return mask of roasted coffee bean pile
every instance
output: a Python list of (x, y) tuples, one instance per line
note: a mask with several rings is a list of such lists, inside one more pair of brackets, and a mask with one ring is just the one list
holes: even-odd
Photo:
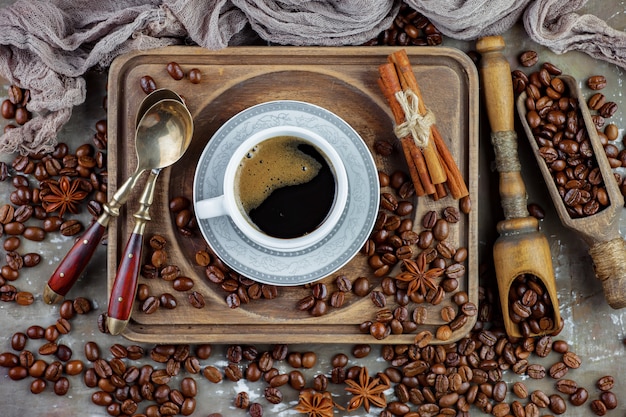
[[(13, 352), (9, 351), (0, 354), (0, 366), (8, 368), (8, 375), (11, 380), (18, 381), (30, 378), (30, 390), (34, 395), (43, 392), (50, 384), (55, 394), (66, 395), (71, 385), (68, 377), (79, 375), (84, 371), (84, 362), (73, 358), (73, 350), (65, 344), (61, 343), (61, 338), (71, 332), (71, 322), (75, 316), (89, 313), (92, 309), (91, 302), (84, 298), (78, 298), (74, 300), (64, 300), (59, 309), (59, 316), (55, 322), (45, 327), (38, 325), (32, 325), (23, 332), (17, 332), (10, 337), (10, 344)], [(38, 348), (31, 347), (32, 343), (38, 343)]]
[[(73, 154), (66, 143), (59, 142), (51, 153), (17, 155), (10, 163), (0, 162), (0, 182), (10, 181), (13, 188), (8, 194), (8, 201), (0, 202), (0, 236), (6, 237), (3, 243), (6, 263), (0, 267), (0, 301), (15, 302), (20, 305), (32, 305), (36, 299), (32, 293), (18, 290), (14, 284), (23, 269), (37, 266), (41, 261), (41, 255), (33, 252), (21, 254), (22, 239), (38, 242), (45, 241), (50, 233), (59, 233), (65, 236), (75, 236), (83, 230), (83, 224), (72, 215), (80, 213), (85, 205), (91, 216), (99, 216), (102, 212), (102, 206), (106, 201), (108, 177), (106, 164), (107, 124), (105, 119), (95, 123), (94, 145), (87, 143), (80, 145)], [(14, 119), (19, 126), (24, 124), (32, 117), (25, 107), (30, 99), (30, 91), (11, 84), (8, 91), (8, 98), (2, 102), (1, 114), (4, 119)], [(15, 128), (13, 124), (7, 123), (5, 129)]]
[[(372, 270), (375, 277), (385, 277), (400, 260), (412, 258), (417, 245), (420, 241), (420, 236), (414, 229), (414, 199), (415, 191), (407, 173), (398, 169), (390, 175), (379, 171), (379, 180), (381, 191), (379, 211), (372, 234), (360, 252), (368, 257), (368, 263)], [(431, 246), (435, 238), (432, 232), (424, 235), (421, 240), (423, 247)]]
[(390, 28), (386, 29), (377, 37), (367, 42), (365, 45), (370, 46), (376, 45), (395, 46), (435, 46), (443, 44), (443, 37), (441, 33), (427, 18), (404, 3), (403, 3), (398, 14)]
[[(147, 258), (148, 262), (142, 265), (141, 276), (149, 280), (153, 280), (159, 278), (164, 281), (170, 282), (172, 290), (176, 293), (182, 293), (191, 306), (200, 309), (205, 307), (206, 303), (204, 296), (199, 292), (194, 289), (194, 283), (193, 279), (187, 276), (183, 275), (179, 267), (169, 263), (166, 248), (167, 241), (162, 235), (153, 235), (148, 241), (150, 252)], [(152, 287), (146, 283), (139, 283), (136, 298), (141, 304), (140, 310), (146, 314), (153, 314), (161, 307), (169, 310), (174, 309), (178, 306), (178, 298), (170, 292), (166, 292), (156, 295), (151, 294)]]
[[(543, 283), (539, 278), (531, 274), (522, 274), (515, 279), (510, 288), (509, 293), (509, 315), (513, 323), (518, 324), (520, 333), (525, 337), (528, 337), (532, 334), (544, 334), (554, 329), (554, 308), (548, 292)], [(558, 329), (564, 324), (560, 323)]]
[[(319, 368), (319, 356), (313, 351), (294, 351), (282, 344), (261, 348), (250, 345), (228, 345), (218, 350), (209, 345), (156, 345), (146, 352), (142, 346), (115, 343), (107, 348), (90, 341), (84, 344), (84, 360), (76, 358), (69, 347), (60, 342), (62, 337), (69, 337), (76, 316), (89, 313), (92, 307), (89, 299), (64, 300), (60, 307), (58, 320), (46, 327), (35, 325), (13, 335), (10, 340), (11, 351), (0, 352), (0, 366), (7, 368), (10, 379), (19, 381), (30, 378), (30, 390), (35, 395), (51, 388), (58, 395), (66, 395), (80, 375), (84, 385), (92, 390), (91, 399), (95, 405), (105, 407), (108, 414), (145, 416), (192, 415), (201, 396), (197, 378), (204, 378), (214, 384), (246, 382), (261, 385), (262, 396), (253, 402), (251, 392), (233, 389), (233, 406), (247, 411), (250, 416), (262, 416), (264, 407), (284, 402), (286, 397), (305, 390), (321, 393), (350, 381), (358, 382), (362, 369), (357, 360), (373, 355), (375, 350), (368, 344), (353, 345), (349, 352), (338, 351), (327, 361), (329, 368), (311, 375), (304, 370)], [(385, 406), (378, 414), (383, 417), (400, 416), (415, 417), (429, 415), (469, 416), (473, 409), (497, 416), (565, 415), (569, 406), (579, 407), (586, 404), (594, 414), (601, 416), (618, 406), (615, 377), (598, 375), (595, 387), (582, 387), (576, 381), (576, 374), (585, 372), (582, 360), (565, 341), (548, 336), (516, 339), (507, 336), (498, 325), (496, 294), (481, 286), (478, 321), (471, 333), (457, 342), (440, 345), (384, 345), (377, 348), (387, 367), (372, 376), (385, 387)], [(548, 378), (554, 381), (552, 390), (533, 390), (532, 381)], [(29, 346), (39, 340), (37, 350)], [(506, 383), (502, 375), (510, 374)]]
[[(0, 108), (0, 115), (5, 119), (14, 121), (18, 125), (23, 125), (31, 119), (32, 115), (26, 108), (26, 106), (30, 99), (30, 91), (27, 89), (23, 89), (15, 85), (10, 85), (8, 91), (8, 98), (2, 101)], [(12, 123), (7, 123), (4, 128), (5, 131), (16, 127), (16, 125)]]
[[(155, 313), (159, 308), (173, 309), (178, 306), (178, 298), (175, 294), (183, 294), (189, 303), (194, 307), (200, 309), (205, 307), (206, 303), (204, 295), (199, 291), (194, 289), (194, 279), (184, 274), (180, 267), (169, 262), (166, 248), (167, 240), (164, 236), (155, 234), (148, 241), (149, 255), (142, 266), (141, 276), (147, 280), (139, 284), (137, 295), (137, 299), (141, 304), (141, 311), (147, 314)], [(258, 283), (237, 273), (227, 266), (208, 248), (196, 251), (194, 258), (196, 265), (203, 269), (206, 280), (216, 286), (225, 293), (225, 303), (230, 308), (236, 308), (259, 299), (275, 299), (278, 295), (278, 287), (271, 285)], [(178, 232), (184, 237), (188, 237), (197, 232), (197, 223), (189, 199), (183, 196), (174, 196), (169, 203), (169, 209)], [(165, 292), (158, 295), (151, 295), (150, 281), (158, 278), (171, 283), (174, 294), (170, 292)]]
[(197, 222), (191, 202), (188, 198), (182, 196), (178, 196), (171, 199), (169, 203), (169, 210), (173, 217), (173, 220), (180, 234), (187, 237), (193, 235), (194, 231), (197, 231)]
[[(452, 228), (461, 218), (462, 214), (458, 208), (450, 206), (443, 208), (440, 212), (433, 210), (426, 212), (419, 225), (414, 225), (414, 190), (408, 175), (402, 171), (396, 171), (391, 174), (379, 171), (379, 181), (381, 189), (381, 199), (379, 212), (372, 234), (360, 252), (368, 257), (368, 263), (373, 272), (373, 279), (380, 278), (380, 290), (370, 291), (373, 286), (366, 277), (358, 279), (368, 284), (352, 285), (353, 293), (362, 296), (369, 294), (374, 306), (380, 308), (371, 319), (364, 321), (360, 327), (361, 331), (367, 333), (380, 340), (392, 334), (415, 333), (420, 344), (426, 345), (434, 338), (441, 340), (449, 340), (455, 331), (466, 325), (468, 318), (475, 315), (476, 306), (468, 301), (466, 292), (456, 298), (461, 302), (445, 306), (441, 311), (441, 318), (446, 322), (434, 333), (419, 328), (425, 323), (428, 310), (423, 304), (440, 305), (448, 293), (456, 294), (461, 279), (465, 277), (465, 264), (468, 252), (466, 247), (456, 247), (449, 238)], [(390, 150), (379, 145), (375, 151), (382, 156), (392, 155)], [(401, 265), (401, 274), (394, 276), (388, 275), (397, 264)], [(388, 298), (393, 299), (394, 307), (387, 307)], [(426, 279), (420, 278), (422, 274), (426, 275)]]
[(22, 306), (34, 303), (34, 297), (31, 293), (18, 291), (12, 283), (19, 278), (22, 267), (33, 267), (40, 263), (41, 255), (37, 253), (20, 253), (22, 239), (38, 242), (44, 241), (50, 233), (59, 233), (64, 236), (75, 236), (83, 230), (83, 224), (72, 215), (81, 213), (84, 204), (94, 217), (102, 213), (102, 206), (106, 201), (107, 182), (106, 157), (91, 144), (85, 144), (78, 147), (74, 153), (70, 153), (69, 148), (65, 143), (59, 143), (51, 154), (25, 155), (16, 156), (10, 165), (0, 161), (0, 181), (10, 181), (13, 188), (4, 204), (0, 204), (0, 236), (5, 235), (4, 246), (6, 263), (0, 269), (0, 299), (4, 301), (15, 301)]
[[(600, 171), (579, 106), (578, 99), (559, 77), (562, 71), (550, 63), (544, 63), (539, 71), (527, 75), (519, 69), (512, 72), (514, 88), (517, 93), (526, 92), (526, 119), (533, 133), (539, 149), (539, 153), (548, 166), (569, 215), (573, 218), (578, 218), (593, 215), (607, 207), (610, 203), (604, 180)], [(617, 158), (617, 148), (613, 145), (605, 143), (605, 152), (609, 158), (615, 161), (610, 163), (613, 168), (622, 165)], [(529, 66), (536, 64), (537, 59), (529, 60), (527, 51), (520, 57), (522, 65)], [(602, 110), (602, 114), (609, 116), (609, 110)], [(608, 105), (613, 110), (615, 103), (602, 105)]]

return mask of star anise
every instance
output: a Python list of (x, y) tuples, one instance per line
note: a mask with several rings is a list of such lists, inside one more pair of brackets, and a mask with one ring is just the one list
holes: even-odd
[(415, 261), (410, 259), (404, 259), (403, 261), (404, 271), (397, 275), (396, 278), (401, 281), (408, 282), (407, 295), (412, 296), (416, 291), (425, 296), (429, 289), (435, 290), (437, 287), (437, 283), (436, 279), (440, 277), (444, 271), (442, 268), (432, 268), (428, 269), (427, 264), (426, 256), (425, 252), (421, 252)]
[(59, 217), (63, 217), (66, 211), (76, 214), (78, 211), (78, 206), (81, 201), (86, 198), (87, 192), (80, 189), (80, 182), (78, 179), (71, 181), (69, 177), (63, 176), (58, 181), (58, 183), (50, 182), (48, 183), (49, 191), (42, 199), (45, 203), (45, 208), (46, 212), (53, 212), (58, 210)]
[(334, 402), (329, 392), (324, 392), (322, 393), (309, 390), (301, 392), (299, 396), (299, 402), (295, 409), (297, 411), (301, 413), (305, 413), (310, 417), (332, 417), (334, 413)]
[(389, 387), (387, 384), (381, 382), (380, 378), (370, 378), (366, 367), (362, 367), (359, 374), (358, 381), (352, 380), (346, 380), (345, 383), (349, 386), (345, 390), (355, 395), (350, 400), (347, 410), (352, 411), (358, 409), (362, 404), (367, 413), (369, 412), (371, 404), (380, 408), (385, 408), (387, 403), (384, 393)]

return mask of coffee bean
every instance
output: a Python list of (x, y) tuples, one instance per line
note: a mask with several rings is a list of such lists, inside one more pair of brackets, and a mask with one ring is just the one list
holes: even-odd
[(538, 62), (538, 56), (537, 52), (530, 50), (522, 53), (519, 57), (519, 61), (522, 66), (526, 67), (530, 67), (534, 65)]
[(411, 202), (407, 201), (399, 201), (398, 206), (395, 211), (397, 215), (402, 216), (406, 216), (412, 213), (414, 208), (413, 204)]
[(541, 220), (545, 218), (545, 212), (541, 206), (535, 203), (529, 203), (527, 207), (529, 214), (539, 220)]
[(92, 388), (96, 387), (98, 384), (98, 377), (93, 368), (90, 368), (85, 371), (83, 378), (84, 382), (87, 387)]
[(359, 277), (353, 282), (352, 287), (352, 289), (355, 295), (362, 297), (368, 294), (370, 290), (370, 284), (369, 280), (365, 277)]
[(200, 83), (202, 79), (202, 75), (201, 71), (197, 68), (193, 68), (189, 71), (188, 76), (188, 78), (191, 83), (196, 84)]
[(569, 369), (563, 362), (558, 362), (556, 363), (550, 367), (549, 372), (550, 376), (554, 379), (560, 379), (564, 377), (567, 373)]
[(611, 376), (604, 376), (600, 378), (599, 378), (597, 382), (596, 383), (597, 388), (602, 391), (609, 391), (613, 389), (615, 382), (614, 378)]
[[(166, 281), (174, 281), (181, 275), (181, 271), (179, 267), (175, 265), (168, 265), (161, 269), (160, 274), (161, 278)], [(159, 263), (164, 262), (166, 255), (163, 255), (164, 258), (157, 261)], [(154, 252), (163, 253), (165, 251), (158, 250)]]
[(93, 403), (100, 406), (107, 406), (111, 404), (114, 400), (112, 396), (108, 393), (103, 391), (98, 391), (93, 393), (91, 398)]
[[(576, 406), (583, 405), (588, 399), (588, 391), (584, 387), (580, 387), (575, 389), (571, 394), (569, 399), (572, 404)], [(566, 390), (569, 391), (574, 387), (570, 384), (568, 384)]]
[[(384, 192), (385, 193), (381, 193), (380, 202), (380, 206), (385, 209), (391, 212), (394, 212), (398, 207), (398, 202), (396, 198), (393, 194)], [(393, 183), (393, 175), (392, 177), (392, 185)]]
[(441, 241), (445, 240), (448, 237), (449, 233), (449, 225), (447, 221), (443, 218), (442, 218), (438, 220), (437, 221), (432, 230), (433, 235), (436, 240)]
[(201, 309), (202, 307), (203, 309), (206, 304), (206, 303), (203, 295), (196, 291), (192, 291), (188, 296), (188, 300), (191, 305), (195, 308)]
[(314, 297), (312, 295), (308, 295), (301, 299), (297, 302), (296, 307), (298, 310), (305, 311), (309, 310), (314, 306), (316, 301)]
[(263, 415), (263, 408), (261, 404), (254, 402), (256, 403), (251, 403), (248, 412), (250, 416), (251, 417), (262, 417)]
[(16, 111), (16, 107), (14, 103), (12, 103), (9, 99), (5, 99), (2, 103), (0, 108), (0, 112), (1, 116), (5, 119), (13, 119), (15, 116)]
[(27, 123), (30, 118), (30, 114), (26, 108), (24, 107), (17, 107), (15, 110), (15, 122), (19, 125), (23, 125)]
[(31, 382), (30, 389), (31, 393), (35, 394), (39, 394), (43, 392), (47, 385), (47, 381), (46, 383), (45, 379), (40, 378), (36, 378)]
[(69, 380), (65, 377), (61, 377), (55, 382), (53, 390), (56, 395), (61, 396), (66, 395), (69, 390), (70, 385)]
[(603, 401), (596, 399), (591, 402), (591, 408), (594, 413), (595, 414), (599, 416), (604, 416), (607, 412), (607, 408)]
[(74, 236), (81, 232), (83, 228), (82, 224), (77, 220), (67, 220), (62, 223), (60, 227), (61, 234), (65, 236)]
[(213, 366), (208, 366), (203, 369), (203, 374), (205, 378), (214, 383), (218, 383), (222, 381), (223, 377), (221, 373), (218, 369)]
[(375, 307), (381, 308), (386, 306), (386, 299), (384, 294), (380, 291), (372, 291), (370, 294), (370, 298)]
[(542, 379), (546, 376), (546, 372), (545, 367), (539, 364), (530, 364), (527, 369), (526, 372), (529, 377), (533, 379)]
[(26, 227), (25, 225), (19, 222), (15, 221), (12, 221), (4, 225), (4, 232), (8, 235), (21, 235), (24, 231)]
[(430, 210), (423, 216), (422, 221), (422, 227), (426, 229), (432, 229), (434, 226), (438, 219), (437, 213), (433, 210)]
[(166, 69), (168, 73), (172, 78), (176, 80), (180, 80), (184, 78), (184, 72), (179, 64), (175, 62), (169, 62), (166, 67)]
[[(24, 229), (23, 233), (23, 237), (29, 240), (34, 241), (40, 242), (44, 240), (46, 236), (46, 234), (43, 228), (38, 227), (34, 226), (29, 226)], [(30, 207), (32, 211), (32, 206), (27, 206)]]
[(562, 359), (562, 360), (565, 364), (567, 366), (572, 369), (576, 369), (579, 368), (582, 362), (580, 358), (573, 352), (569, 351), (565, 353), (564, 352)]
[(592, 95), (588, 101), (588, 107), (593, 110), (599, 110), (604, 104), (606, 99), (603, 93), (594, 93), (596, 94)]
[(611, 102), (607, 102), (603, 105), (601, 107), (598, 111), (599, 115), (605, 118), (609, 118), (613, 116), (616, 112), (618, 110), (618, 106), (617, 103), (610, 101)]
[(28, 370), (24, 367), (20, 365), (20, 366), (11, 367), (8, 371), (8, 375), (10, 379), (16, 381), (24, 379), (28, 376)]
[(606, 126), (604, 130), (604, 134), (605, 134), (608, 140), (613, 141), (617, 139), (619, 134), (619, 128), (613, 123), (611, 123)]
[(139, 83), (142, 90), (147, 94), (148, 94), (152, 92), (157, 89), (156, 83), (152, 77), (148, 75), (143, 75), (140, 79)]
[(35, 299), (33, 294), (29, 292), (24, 291), (20, 291), (15, 294), (15, 301), (18, 305), (25, 306), (33, 304)]
[(72, 376), (80, 374), (83, 371), (84, 367), (84, 363), (80, 360), (71, 360), (66, 363), (65, 367), (65, 371), (68, 375)]
[(437, 339), (445, 341), (445, 340), (449, 340), (452, 336), (452, 330), (449, 325), (443, 325), (438, 327), (435, 336)]
[(556, 382), (556, 387), (557, 391), (558, 391), (565, 394), (573, 394), (577, 391), (578, 387), (578, 385), (575, 381), (567, 379), (562, 379)]
[(0, 353), (0, 366), (7, 368), (11, 368), (19, 365), (19, 357), (16, 355), (10, 352), (2, 352), (4, 353)]
[(44, 376), (46, 380), (51, 382), (55, 382), (61, 378), (63, 371), (63, 367), (62, 363), (58, 361), (54, 361), (47, 366), (45, 371)]
[(160, 305), (160, 301), (157, 297), (153, 296), (149, 296), (143, 303), (141, 307), (142, 312), (146, 314), (152, 314), (157, 311)]
[(192, 279), (188, 277), (180, 276), (173, 281), (173, 288), (177, 291), (187, 291), (194, 287), (194, 283)]
[(612, 392), (608, 391), (603, 391), (600, 396), (600, 400), (604, 403), (607, 409), (610, 410), (617, 408), (618, 403), (616, 395)]
[(587, 86), (592, 90), (600, 90), (606, 87), (607, 81), (605, 77), (601, 75), (596, 75), (589, 77), (587, 80)]
[(176, 308), (178, 304), (177, 300), (172, 294), (168, 293), (164, 293), (160, 295), (159, 299), (159, 303), (161, 307), (168, 309), (172, 309)]
[(326, 313), (328, 309), (328, 305), (325, 300), (315, 300), (315, 301), (309, 312), (310, 312), (311, 315), (315, 317), (319, 317), (325, 314), (327, 314)]

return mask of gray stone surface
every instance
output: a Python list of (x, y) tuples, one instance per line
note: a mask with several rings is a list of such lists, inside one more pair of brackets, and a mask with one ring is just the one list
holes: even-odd
[[(546, 218), (541, 223), (541, 229), (549, 238), (556, 272), (559, 298), (565, 326), (558, 338), (566, 340), (583, 361), (583, 367), (569, 372), (567, 377), (574, 379), (589, 389), (590, 401), (599, 397), (594, 382), (605, 374), (615, 375), (619, 381), (613, 391), (621, 397), (619, 407), (607, 415), (625, 415), (626, 382), (622, 376), (626, 371), (623, 340), (626, 332), (626, 311), (614, 311), (605, 304), (600, 284), (596, 281), (586, 247), (576, 235), (562, 227), (554, 210), (525, 137), (520, 128), (519, 151), (530, 202), (540, 203), (546, 211)], [(47, 306), (41, 299), (42, 289), (50, 274), (72, 244), (72, 238), (56, 238), (39, 243), (23, 240), (22, 252), (38, 251), (43, 254), (43, 264), (23, 274), (15, 284), (22, 290), (36, 294), (36, 303), (28, 307), (20, 307), (10, 303), (0, 303), (0, 352), (11, 350), (10, 339), (12, 334), (34, 324), (46, 327), (55, 322), (58, 315), (58, 306)], [(30, 377), (17, 383), (8, 378), (6, 369), (0, 368), (0, 415), (9, 417), (24, 416), (107, 416), (106, 409), (91, 404), (91, 394), (95, 391), (84, 386), (81, 376), (70, 377), (71, 388), (66, 396), (60, 397), (54, 394), (50, 383), (44, 393), (34, 397), (29, 391)], [(58, 339), (74, 351), (74, 358), (84, 360), (83, 346), (86, 341), (97, 341), (104, 357), (110, 357), (108, 347), (115, 343), (133, 344), (121, 337), (113, 337), (99, 333), (95, 324), (98, 314), (105, 311), (107, 302), (105, 256), (106, 249), (104, 245), (68, 297), (84, 296), (94, 301), (95, 312), (73, 320), (71, 333)], [(510, 64), (515, 68), (517, 55), (527, 49), (538, 50), (541, 61), (551, 61), (583, 83), (589, 75), (605, 74), (610, 82), (603, 94), (621, 106), (611, 121), (620, 126), (620, 139), (624, 129), (623, 69), (593, 60), (583, 54), (573, 53), (557, 56), (529, 41), (519, 25), (505, 35)], [(225, 416), (243, 416), (248, 414), (233, 407), (233, 400), (237, 392), (248, 391), (252, 401), (263, 402), (267, 416), (284, 416), (297, 414), (292, 410), (298, 395), (290, 388), (282, 388), (287, 401), (273, 407), (262, 398), (264, 383), (224, 382), (215, 385), (197, 375), (199, 386), (195, 416), (205, 416), (213, 412), (220, 412)], [(489, 260), (495, 232), (495, 224), (500, 215), (496, 176), (492, 170), (493, 153), (489, 143), (488, 128), (483, 116), (483, 133), (481, 137), (480, 218), (479, 243), (481, 262)], [(71, 143), (80, 143), (90, 138), (94, 131), (94, 123), (105, 116), (101, 106), (105, 82), (105, 74), (88, 74), (88, 101), (75, 109), (71, 121), (59, 134), (59, 139)], [(329, 361), (336, 352), (350, 353), (352, 345), (291, 346), (291, 350), (317, 352), (319, 359), (316, 367), (305, 372), (309, 381), (316, 374), (330, 369)], [(586, 10), (596, 13), (617, 28), (623, 28), (626, 23), (622, 5), (597, 1), (586, 6)], [(547, 378), (542, 381), (525, 380), (512, 373), (506, 373), (510, 388), (513, 382), (523, 380), (531, 390), (540, 389), (553, 393), (554, 380)], [(371, 373), (388, 365), (379, 358), (379, 348), (375, 346), (369, 357), (361, 360), (351, 359), (352, 364), (367, 365)], [(204, 364), (225, 365), (224, 346), (215, 346), (215, 353)], [(575, 408), (568, 403), (567, 416), (591, 416), (589, 404)], [(466, 51), (473, 49), (473, 44), (446, 39), (444, 44)], [(336, 399), (340, 404), (347, 404), (342, 388), (331, 386), (331, 390), (339, 395)], [(0, 194), (8, 198), (10, 183), (0, 183)], [(536, 360), (548, 367), (559, 359), (552, 354), (544, 361)], [(0, 100), (7, 95), (7, 84), (0, 85)], [(26, 348), (36, 350), (41, 343), (30, 340)], [(288, 372), (292, 369), (282, 362), (278, 367), (281, 372)], [(368, 415), (377, 416), (380, 410), (374, 409)], [(477, 409), (472, 408), (471, 415), (481, 415)], [(13, 2), (0, 0), (0, 7)], [(626, 231), (626, 223), (621, 222), (621, 231)], [(364, 410), (350, 414), (364, 416)], [(11, 160), (12, 156), (2, 155), (3, 160)], [(516, 399), (509, 395), (508, 402)]]

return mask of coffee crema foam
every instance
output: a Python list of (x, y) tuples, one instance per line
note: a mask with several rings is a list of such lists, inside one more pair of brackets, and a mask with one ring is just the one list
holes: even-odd
[(245, 155), (238, 169), (235, 183), (238, 184), (237, 194), (239, 195), (243, 210), (247, 213), (261, 205), (275, 190), (286, 187), (308, 183), (317, 176), (322, 166), (316, 159), (297, 148), (301, 145), (308, 143), (294, 136), (278, 136), (264, 141), (253, 148)]

